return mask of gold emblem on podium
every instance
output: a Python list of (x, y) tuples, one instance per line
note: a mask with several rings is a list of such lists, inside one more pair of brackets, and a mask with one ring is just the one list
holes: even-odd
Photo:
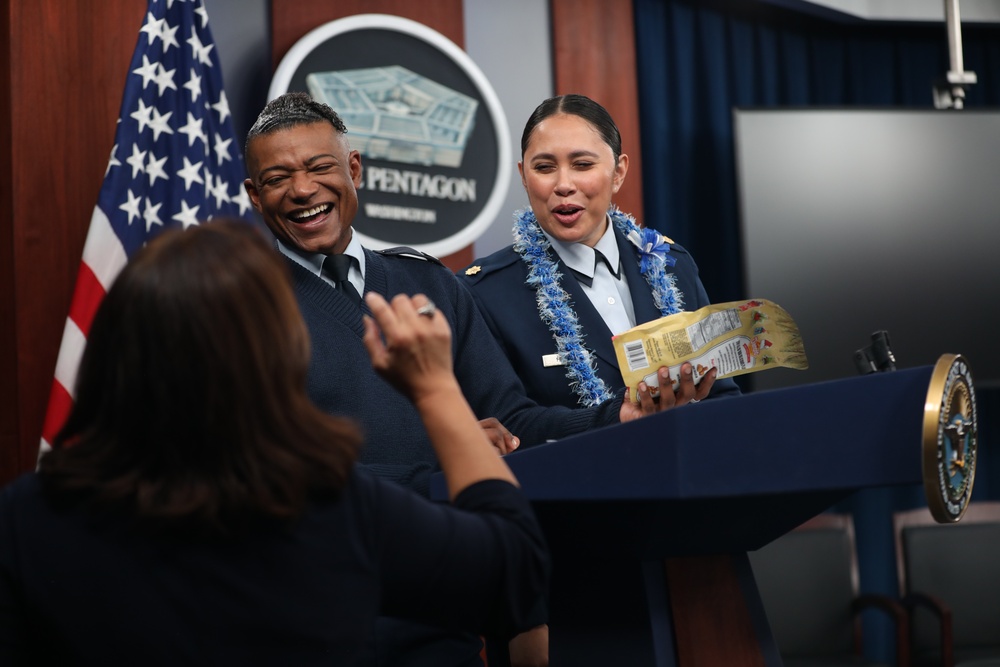
[(932, 373), (924, 409), (923, 436), (923, 478), (929, 509), (936, 520), (941, 523), (957, 522), (963, 515), (970, 501), (975, 475), (977, 457), (978, 431), (977, 409), (970, 366), (962, 355), (947, 354), (941, 356)]

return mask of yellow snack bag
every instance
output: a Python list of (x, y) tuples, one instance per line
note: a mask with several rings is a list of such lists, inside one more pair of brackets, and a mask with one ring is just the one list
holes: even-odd
[(807, 369), (808, 363), (798, 327), (788, 313), (778, 305), (761, 299), (709, 305), (693, 312), (676, 313), (635, 327), (613, 338), (620, 369), (633, 401), (637, 401), (639, 382), (644, 381), (656, 396), (658, 386), (657, 369), (664, 365), (669, 368), (675, 391), (678, 386), (679, 369), (683, 362), (691, 362), (696, 383), (713, 367), (718, 369), (717, 379), (778, 367)]

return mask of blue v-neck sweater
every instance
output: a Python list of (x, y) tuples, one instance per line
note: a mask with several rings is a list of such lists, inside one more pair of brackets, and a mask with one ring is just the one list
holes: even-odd
[[(309, 396), (325, 412), (354, 418), (362, 426), (366, 440), (359, 461), (376, 473), (427, 494), (428, 475), (437, 469), (436, 458), (415, 407), (374, 371), (362, 341), (363, 331), (361, 312), (334, 288), (292, 260), (288, 260), (299, 305), (311, 335), (312, 353), (307, 383)], [(527, 446), (618, 422), (621, 396), (596, 408), (541, 407), (527, 397), (523, 386), (489, 330), (467, 290), (448, 269), (437, 263), (407, 255), (384, 254), (366, 249), (365, 292), (374, 291), (389, 299), (398, 294), (426, 294), (438, 307), (451, 324), (455, 374), (472, 409), (480, 419), (495, 417)]]

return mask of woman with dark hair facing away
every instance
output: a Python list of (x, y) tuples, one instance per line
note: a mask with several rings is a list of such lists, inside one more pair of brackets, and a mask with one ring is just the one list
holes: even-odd
[(351, 421), (326, 415), (307, 400), (304, 388), (310, 341), (278, 253), (247, 223), (221, 221), (162, 234), (133, 256), (98, 308), (81, 365), (72, 414), (37, 470), (14, 481), (0, 495), (0, 665), (350, 665), (368, 654), (376, 614), (395, 615), (477, 632), (511, 636), (520, 631), (548, 584), (548, 556), (539, 528), (509, 469), (487, 440), (451, 373), (450, 330), (444, 318), (424, 296), (367, 297), (373, 317), (366, 320), (365, 343), (376, 369), (417, 406), (440, 460), (453, 506), (432, 503), (353, 465), (363, 436)]
[[(569, 94), (547, 99), (534, 110), (523, 129), (518, 167), (530, 207), (515, 213), (514, 243), (458, 272), (522, 382), (529, 397), (544, 406), (597, 406), (626, 391), (611, 338), (639, 324), (684, 310), (693, 311), (710, 304), (693, 259), (684, 248), (650, 227), (643, 227), (611, 202), (628, 173), (629, 157), (623, 151), (619, 129), (605, 108), (586, 96)], [(696, 379), (690, 363), (684, 363), (677, 378), (671, 378), (666, 367), (658, 369), (658, 387), (670, 387), (676, 380), (678, 389), (668, 392), (640, 383), (637, 399), (641, 405), (656, 401), (658, 409), (668, 409), (716, 395), (740, 393), (732, 379), (716, 380), (716, 368)], [(516, 665), (546, 664), (547, 637), (544, 627), (511, 643), (511, 662)], [(491, 646), (491, 664), (497, 662)]]

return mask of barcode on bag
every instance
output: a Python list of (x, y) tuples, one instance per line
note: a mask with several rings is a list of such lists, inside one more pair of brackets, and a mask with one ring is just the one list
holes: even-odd
[(626, 342), (623, 346), (630, 371), (634, 371), (647, 368), (650, 365), (646, 354), (644, 348), (642, 340), (635, 340), (637, 341)]

